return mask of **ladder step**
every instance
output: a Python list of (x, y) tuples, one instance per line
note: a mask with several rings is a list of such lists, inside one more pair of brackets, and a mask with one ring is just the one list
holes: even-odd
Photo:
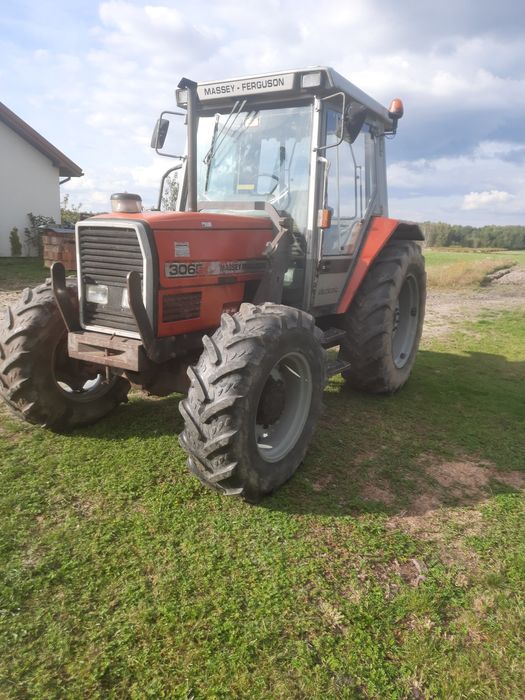
[(334, 347), (340, 344), (344, 340), (346, 336), (346, 332), (341, 329), (332, 327), (324, 331), (322, 340), (321, 341), (321, 345), (326, 349)]
[(326, 368), (328, 377), (331, 377), (341, 373), (349, 369), (350, 369), (350, 363), (343, 360), (336, 359), (331, 361), (327, 363)]

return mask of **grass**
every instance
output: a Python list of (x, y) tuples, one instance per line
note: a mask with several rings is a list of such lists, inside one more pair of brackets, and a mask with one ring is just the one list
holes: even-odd
[(339, 377), (331, 381), (325, 393), (325, 413), (304, 465), (285, 487), (256, 507), (209, 493), (188, 475), (176, 437), (181, 428), (176, 396), (153, 400), (138, 394), (101, 423), (63, 436), (23, 424), (0, 408), (0, 696), (7, 698), (295, 698), (521, 698), (523, 694), (525, 531), (524, 475), (525, 417), (525, 316), (518, 313), (486, 316), (421, 351), (411, 381), (398, 396), (380, 399), (346, 391)]
[(525, 251), (496, 251), (469, 249), (457, 250), (449, 248), (443, 249), (426, 249), (425, 254), (428, 282), (430, 287), (453, 289), (464, 287), (478, 287), (484, 283), (488, 275), (497, 271), (518, 266), (525, 268)]
[(20, 290), (23, 286), (35, 286), (44, 281), (49, 275), (49, 269), (43, 266), (42, 260), (35, 258), (16, 258), (0, 257), (0, 291)]

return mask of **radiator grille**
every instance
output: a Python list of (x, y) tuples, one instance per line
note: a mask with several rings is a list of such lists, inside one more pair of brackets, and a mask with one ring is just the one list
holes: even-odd
[(163, 298), (162, 310), (164, 322), (168, 322), (198, 318), (200, 317), (201, 297), (201, 292), (193, 292), (195, 293), (175, 294), (165, 295)]
[(104, 305), (84, 302), (83, 315), (85, 325), (93, 325), (136, 332), (138, 331), (136, 324), (130, 309), (122, 307), (122, 297), (126, 284), (127, 274), (131, 271), (138, 271), (142, 276), (144, 262), (136, 231), (132, 229), (119, 228), (79, 227), (79, 238), (80, 267), (83, 284), (102, 284), (108, 287), (108, 304)]

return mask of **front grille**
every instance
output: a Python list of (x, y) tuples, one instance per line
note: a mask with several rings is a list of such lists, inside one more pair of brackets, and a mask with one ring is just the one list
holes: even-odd
[(164, 295), (162, 305), (163, 321), (168, 322), (198, 318), (200, 317), (201, 297), (201, 292), (193, 292), (195, 293), (174, 294)]
[(135, 332), (139, 331), (130, 309), (122, 306), (123, 291), (127, 285), (126, 279), (129, 271), (138, 271), (142, 277), (144, 261), (135, 229), (95, 227), (91, 228), (80, 226), (79, 231), (80, 268), (83, 284), (107, 285), (108, 289), (108, 304), (104, 305), (84, 302), (83, 317), (85, 326), (98, 326)]

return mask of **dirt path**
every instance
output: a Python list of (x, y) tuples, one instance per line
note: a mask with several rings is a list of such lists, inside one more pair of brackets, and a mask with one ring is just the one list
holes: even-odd
[(495, 281), (488, 286), (475, 290), (467, 289), (447, 290), (429, 289), (423, 338), (427, 340), (442, 336), (454, 331), (465, 321), (472, 321), (486, 313), (520, 309), (525, 311), (525, 271), (515, 271), (519, 274), (510, 275)]

